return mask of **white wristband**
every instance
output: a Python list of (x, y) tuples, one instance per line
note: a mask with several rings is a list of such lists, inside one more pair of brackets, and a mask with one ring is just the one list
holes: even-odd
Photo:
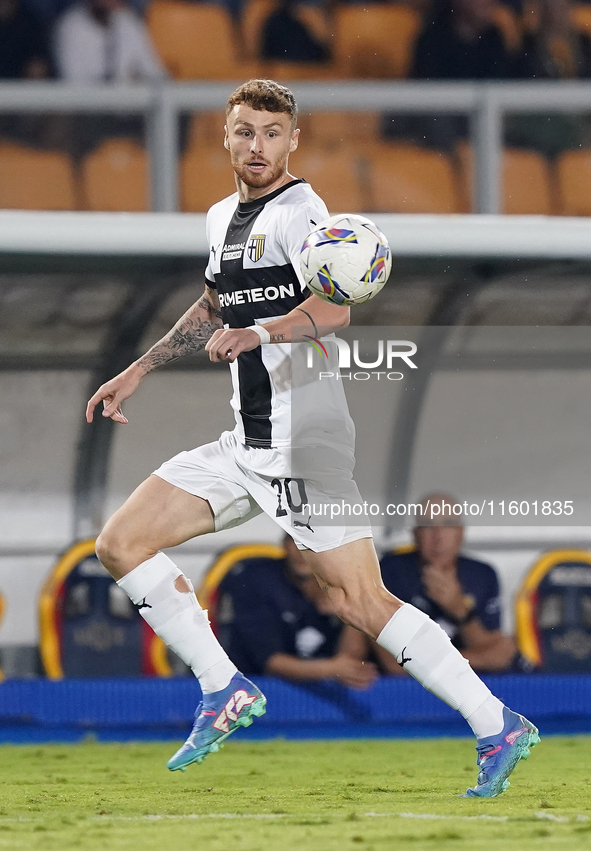
[(262, 325), (256, 325), (248, 326), (247, 330), (252, 330), (257, 333), (259, 337), (262, 344), (270, 343), (271, 338), (270, 334), (266, 328)]

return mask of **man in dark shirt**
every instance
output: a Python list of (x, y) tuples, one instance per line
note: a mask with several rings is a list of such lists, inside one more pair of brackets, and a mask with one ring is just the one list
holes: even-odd
[[(511, 78), (513, 71), (513, 59), (506, 47), (502, 35), (493, 20), (495, 0), (435, 0), (432, 11), (425, 16), (425, 25), (416, 42), (409, 77), (418, 80), (489, 80)], [(451, 151), (460, 139), (468, 136), (468, 118), (464, 115), (447, 114), (423, 116), (407, 116), (394, 113), (384, 115), (384, 135), (389, 138), (410, 137), (418, 143)]]
[(502, 35), (493, 22), (495, 0), (454, 0), (454, 3), (442, 2), (435, 4), (435, 13), (427, 23), (416, 43), (411, 74), (411, 78), (436, 80), (447, 79), (475, 80), (482, 79), (502, 79), (511, 75), (511, 57), (505, 46)]
[(294, 7), (294, 0), (280, 0), (279, 4), (270, 15), (263, 26), (261, 58), (271, 60), (284, 60), (296, 62), (304, 62), (319, 63), (328, 61), (330, 57), (328, 49), (309, 29), (298, 17)]
[(343, 625), (333, 612), (328, 597), (322, 590), (290, 537), (285, 536), (286, 558), (279, 561), (267, 558), (246, 559), (235, 565), (220, 583), (217, 610), (218, 638), (234, 664), (246, 673), (271, 675), (297, 681), (332, 679), (352, 688), (366, 688), (376, 677), (375, 666), (341, 653), (338, 648)]
[(19, 0), (0, 0), (0, 79), (41, 79), (50, 76), (50, 67), (49, 54), (45, 29), (40, 19), (23, 7)]

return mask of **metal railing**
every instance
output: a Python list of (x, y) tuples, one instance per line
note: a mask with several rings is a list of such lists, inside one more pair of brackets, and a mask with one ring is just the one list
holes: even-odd
[[(591, 83), (565, 82), (434, 83), (399, 81), (335, 81), (312, 83), (295, 82), (291, 85), (301, 111), (377, 111), (422, 114), (464, 114), (469, 116), (476, 166), (473, 208), (478, 213), (499, 213), (501, 205), (501, 185), (500, 176), (504, 118), (506, 114), (553, 112), (570, 113), (591, 112)], [(222, 109), (235, 84), (231, 82), (215, 83), (175, 83), (124, 85), (76, 86), (52, 82), (16, 82), (0, 84), (0, 113), (135, 113), (144, 115), (147, 123), (147, 142), (151, 166), (151, 206), (154, 211), (173, 212), (179, 208), (179, 116), (182, 112)]]

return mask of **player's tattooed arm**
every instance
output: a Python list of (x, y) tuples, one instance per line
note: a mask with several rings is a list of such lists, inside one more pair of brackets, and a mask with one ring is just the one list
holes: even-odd
[(170, 331), (136, 362), (144, 375), (165, 364), (186, 356), (194, 354), (204, 349), (208, 341), (217, 329), (221, 329), (223, 325), (217, 292), (206, 286), (205, 292), (197, 302), (184, 314)]
[(122, 372), (99, 387), (88, 403), (86, 413), (87, 422), (92, 422), (96, 406), (102, 402), (103, 406), (102, 416), (119, 423), (128, 423), (121, 407), (122, 402), (133, 394), (145, 376), (158, 367), (182, 357), (204, 349), (208, 341), (216, 331), (223, 327), (218, 296), (216, 291), (206, 286), (205, 293), (181, 318), (170, 332), (151, 348), (148, 352)]

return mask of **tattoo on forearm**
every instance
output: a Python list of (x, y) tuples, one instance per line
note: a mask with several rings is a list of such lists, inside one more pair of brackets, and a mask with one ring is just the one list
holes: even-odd
[(221, 310), (213, 305), (204, 293), (197, 303), (197, 307), (198, 307), (206, 311), (211, 317), (215, 317), (221, 320), (222, 316)]
[[(148, 352), (138, 359), (137, 364), (142, 370), (146, 374), (161, 366), (180, 358), (196, 353), (203, 349), (215, 331), (223, 326), (221, 318), (221, 313), (209, 300), (205, 294), (199, 300), (160, 341), (155, 344)], [(199, 315), (199, 311), (204, 311), (206, 316)]]
[(318, 337), (318, 330), (315, 322), (313, 318), (307, 311), (300, 307), (299, 307), (295, 309), (305, 314), (310, 321), (313, 327), (315, 337)]
[(270, 342), (272, 343), (277, 342), (281, 342), (285, 340), (285, 335), (283, 334), (276, 334), (274, 335), (270, 335)]

